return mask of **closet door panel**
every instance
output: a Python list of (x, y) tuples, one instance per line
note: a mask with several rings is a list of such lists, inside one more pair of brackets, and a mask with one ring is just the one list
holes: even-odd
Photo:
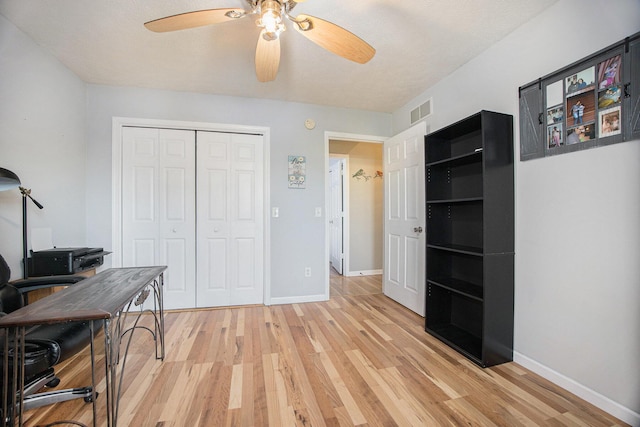
[(168, 265), (165, 275), (165, 309), (194, 308), (196, 294), (195, 277), (195, 131), (127, 127), (123, 130), (122, 183), (122, 224), (123, 266)]
[(198, 252), (198, 286), (197, 306), (204, 307), (263, 303), (263, 239), (262, 148), (263, 136), (207, 132), (197, 132), (198, 230), (197, 244)]

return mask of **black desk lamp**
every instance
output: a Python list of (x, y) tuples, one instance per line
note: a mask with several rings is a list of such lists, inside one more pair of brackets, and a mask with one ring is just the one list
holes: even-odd
[(20, 185), (21, 184), (20, 180), (16, 174), (4, 168), (0, 168), (0, 191), (6, 191), (18, 187), (23, 197), (22, 204), (23, 221), (22, 225), (23, 239), (23, 277), (24, 279), (28, 278), (28, 264), (27, 241), (27, 198), (31, 199), (36, 206), (40, 209), (44, 207), (31, 196), (31, 190), (25, 188)]

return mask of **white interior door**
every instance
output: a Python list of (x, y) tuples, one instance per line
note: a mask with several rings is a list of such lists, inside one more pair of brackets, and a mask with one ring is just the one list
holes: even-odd
[(344, 184), (345, 158), (331, 158), (332, 162), (329, 169), (330, 179), (330, 203), (329, 218), (330, 240), (330, 264), (339, 274), (343, 274), (344, 248), (344, 238), (343, 234), (344, 226)]
[(194, 172), (195, 160), (195, 131), (146, 128), (124, 127), (122, 135), (122, 253), (123, 266), (137, 266), (166, 265), (164, 297), (165, 308), (189, 308), (195, 305), (195, 180)]
[(199, 131), (197, 135), (197, 226), (198, 230), (197, 243), (197, 307), (206, 307), (263, 303), (264, 282), (263, 275), (264, 268), (263, 181), (263, 137), (259, 135), (250, 135)]
[(425, 315), (425, 264), (426, 260), (425, 213), (424, 136), (426, 132), (426, 124), (422, 122), (384, 142), (384, 198), (385, 202), (384, 223), (384, 275), (383, 284), (384, 294), (410, 309), (423, 316)]

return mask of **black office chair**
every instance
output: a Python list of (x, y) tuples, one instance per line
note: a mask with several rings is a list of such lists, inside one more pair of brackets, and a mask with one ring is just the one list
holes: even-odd
[[(24, 404), (23, 411), (55, 403), (79, 398), (83, 398), (87, 403), (92, 401), (92, 387), (86, 387), (37, 393), (44, 388), (56, 387), (60, 381), (55, 375), (53, 367), (84, 349), (90, 342), (91, 336), (88, 322), (68, 322), (55, 324), (40, 325), (27, 329), (25, 340), (25, 359)], [(21, 280), (9, 284), (10, 270), (4, 258), (0, 254), (0, 317), (19, 309), (25, 305), (24, 295), (33, 290), (56, 286), (69, 286), (85, 278), (81, 276), (57, 276), (39, 277)], [(12, 351), (9, 355), (9, 379), (13, 368), (13, 356)], [(0, 363), (4, 363), (4, 353), (0, 345)], [(0, 371), (0, 381), (4, 380), (4, 365)], [(0, 388), (0, 398), (9, 400), (9, 396), (1, 396), (4, 388)], [(11, 418), (10, 413), (5, 419)]]

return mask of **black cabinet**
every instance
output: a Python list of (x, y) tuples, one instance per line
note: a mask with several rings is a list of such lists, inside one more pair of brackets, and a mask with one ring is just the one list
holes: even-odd
[(481, 366), (489, 366), (512, 360), (513, 336), (514, 225), (513, 116), (486, 111), (477, 114), (426, 136), (425, 141), (426, 164), (427, 256), (426, 331), (450, 345)]

